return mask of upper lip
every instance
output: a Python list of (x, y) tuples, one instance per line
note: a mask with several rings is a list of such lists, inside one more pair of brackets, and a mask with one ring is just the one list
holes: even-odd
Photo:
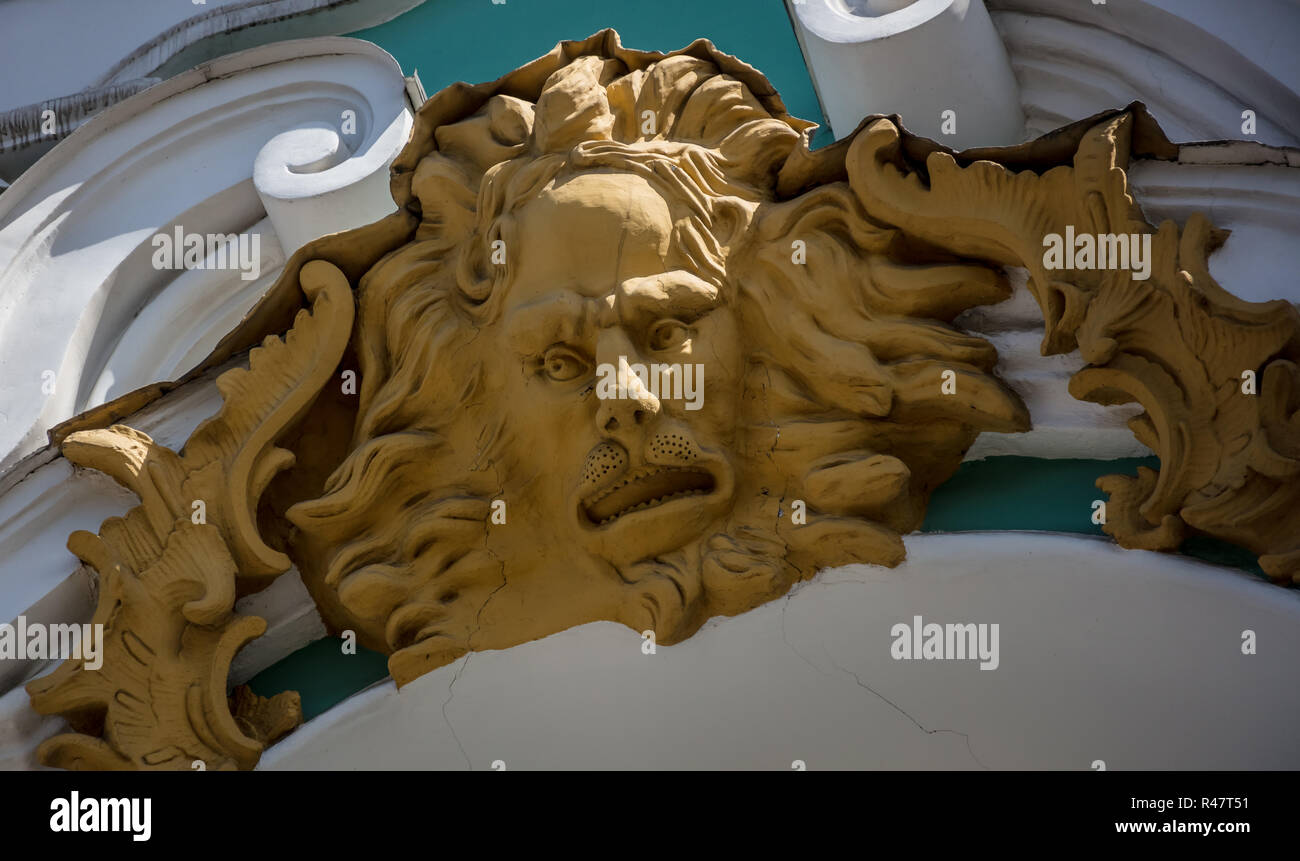
[(710, 471), (698, 466), (646, 466), (630, 472), (618, 481), (584, 499), (581, 507), (589, 523), (602, 525), (632, 511), (650, 508), (673, 499), (695, 495), (707, 495), (715, 490), (718, 483)]

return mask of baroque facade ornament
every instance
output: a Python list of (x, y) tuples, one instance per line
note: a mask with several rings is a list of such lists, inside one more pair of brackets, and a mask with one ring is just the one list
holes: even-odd
[[(71, 661), (28, 687), (37, 711), (67, 715), (74, 731), (43, 743), (41, 761), (66, 767), (253, 767), (262, 747), (301, 719), (294, 696), (226, 698), (229, 659), (264, 623), (234, 615), (234, 601), (296, 565), (328, 625), (385, 654), (399, 686), (472, 650), (505, 648), (594, 620), (617, 620), (668, 645), (691, 636), (710, 616), (739, 614), (780, 596), (821, 568), (857, 562), (897, 565), (935, 487), (952, 475), (978, 433), (1027, 430), (1025, 405), (996, 377), (993, 345), (950, 324), (961, 311), (1010, 296), (1005, 266), (1025, 267), (1045, 321), (1043, 353), (1080, 352), (1088, 364), (1070, 383), (1073, 396), (1101, 403), (1139, 402), (1132, 431), (1161, 457), (1161, 470), (1101, 479), (1112, 506), (1106, 528), (1123, 546), (1172, 550), (1194, 530), (1244, 545), (1277, 582), (1300, 582), (1300, 318), (1287, 302), (1241, 302), (1212, 281), (1205, 258), (1225, 237), (1199, 215), (1184, 227), (1147, 225), (1127, 183), (1129, 159), (1178, 155), (1140, 105), (1090, 118), (1023, 146), (954, 152), (904, 131), (895, 117), (869, 117), (852, 136), (817, 152), (763, 76), (702, 40), (670, 55), (625, 50), (608, 31), (568, 44), (488, 85), (448, 87), (420, 108), (411, 140), (392, 166), (395, 214), (367, 227), (313, 241), (293, 256), (276, 286), (190, 379), (248, 352), (248, 364), (217, 378), (225, 404), (176, 455), (123, 425), (104, 428), (165, 390), (160, 385), (123, 397), (52, 432), (72, 462), (104, 471), (140, 495), (141, 505), (68, 546), (99, 572), (107, 657), (96, 674)], [(1150, 237), (1145, 281), (1129, 269), (1047, 268), (1044, 237), (1065, 234)], [(1259, 377), (1257, 394), (1243, 389), (1243, 373)]]

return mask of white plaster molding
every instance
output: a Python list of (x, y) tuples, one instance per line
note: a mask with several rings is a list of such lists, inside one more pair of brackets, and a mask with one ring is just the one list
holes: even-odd
[(974, 308), (960, 315), (953, 324), (988, 339), (998, 351), (997, 375), (1020, 396), (1031, 414), (1032, 429), (1022, 433), (981, 433), (964, 458), (969, 461), (998, 456), (1108, 459), (1151, 456), (1151, 450), (1136, 440), (1125, 422), (1142, 410), (1134, 405), (1107, 407), (1075, 399), (1068, 392), (1069, 378), (1086, 364), (1077, 350), (1065, 355), (1042, 356), (1040, 351), (1043, 334), (1042, 314), (1026, 286), (1028, 271), (1018, 268), (1007, 271), (1014, 291), (1011, 298), (997, 305)]
[[(0, 154), (65, 137), (97, 112), (159, 82), (159, 78), (147, 77), (88, 89), (75, 94), (14, 108), (0, 114)], [(46, 110), (53, 111), (54, 131), (48, 134), (43, 128)]]
[(1113, 0), (1105, 5), (1067, 0), (985, 0), (995, 26), (1002, 37), (1018, 80), (1031, 138), (1067, 122), (1141, 99), (1174, 141), (1242, 138), (1242, 110), (1256, 111), (1258, 140), (1275, 146), (1300, 144), (1300, 66), (1293, 38), (1278, 37), (1300, 31), (1300, 7), (1288, 0), (1252, 0), (1229, 4), (1214, 0)]
[(44, 740), (63, 730), (67, 723), (60, 715), (43, 716), (32, 710), (26, 690), (20, 686), (0, 695), (0, 771), (37, 770), (55, 770), (42, 767), (35, 758), (35, 748)]
[(1294, 165), (1212, 163), (1214, 159), (1228, 157), (1223, 146), (1183, 146), (1179, 162), (1139, 161), (1131, 172), (1131, 182), (1148, 220), (1154, 224), (1171, 218), (1182, 224), (1194, 212), (1204, 212), (1216, 227), (1232, 231), (1224, 246), (1209, 257), (1210, 272), (1223, 287), (1243, 299), (1258, 301), (1283, 298), (1300, 305), (1300, 284), (1294, 275), (1300, 268), (1300, 184), (1300, 150), (1259, 150), (1262, 155), (1296, 160)]
[[(126, 55), (100, 78), (100, 83), (130, 79), (140, 74), (160, 74), (165, 77), (218, 56), (284, 39), (337, 35), (377, 26), (419, 6), (425, 0), (205, 0), (205, 5), (213, 7), (192, 15), (161, 32)], [(156, 6), (160, 0), (150, 0)]]
[[(408, 135), (411, 123), (401, 70), (389, 54), (367, 42), (333, 37), (273, 44), (221, 58), (120, 102), (89, 121), (47, 154), (0, 197), (0, 474), (43, 445), (47, 428), (108, 399), (186, 370), (253, 304), (288, 252), (314, 236), (371, 223), (392, 211), (386, 169)], [(261, 281), (252, 286), (238, 271), (155, 270), (151, 238), (178, 225), (187, 232), (261, 235)], [(356, 112), (357, 133), (338, 137), (339, 148), (328, 161), (303, 156), (294, 143), (342, 120), (343, 111)], [(44, 371), (54, 372), (54, 393), (42, 391)], [(292, 238), (288, 248), (276, 240), (280, 227)]]
[[(896, 570), (861, 565), (827, 570), (780, 600), (733, 618), (713, 619), (690, 640), (646, 655), (639, 634), (609, 621), (585, 625), (504, 651), (475, 652), (398, 690), (389, 680), (370, 687), (299, 728), (264, 754), (259, 769), (488, 769), (498, 759), (509, 769), (788, 769), (802, 759), (809, 769), (1088, 769), (1100, 758), (1108, 769), (1263, 769), (1300, 767), (1293, 731), (1300, 709), (1292, 659), (1300, 645), (1300, 597), (1243, 574), (1168, 555), (1122, 550), (1104, 540), (1041, 534), (971, 534), (909, 537), (909, 559)], [(892, 626), (918, 615), (926, 622), (999, 624), (999, 667), (983, 672), (975, 662), (891, 659)], [(1253, 655), (1241, 654), (1244, 628), (1269, 645)]]
[[(908, 130), (960, 149), (972, 146), (1012, 144), (1022, 141), (1024, 125), (1017, 85), (1001, 41), (981, 0), (786, 0), (826, 118), (836, 138), (849, 134), (866, 115), (899, 113)], [(942, 134), (942, 112), (956, 111), (956, 134)]]
[(327, 636), (325, 624), (307, 590), (296, 567), (292, 567), (261, 592), (246, 596), (236, 603), (236, 613), (259, 616), (267, 622), (267, 632), (239, 651), (230, 665), (229, 683), (233, 685), (243, 684), (262, 671), (306, 645)]
[[(18, 25), (0, 30), (0, 78), (6, 85), (0, 92), (0, 177), (16, 178), (56, 143), (97, 112), (149, 86), (218, 56), (280, 40), (348, 33), (378, 25), (418, 6), (424, 0), (205, 0), (201, 6), (177, 0), (115, 0), (111, 3), (88, 4), (81, 0), (0, 0), (0, 18)], [(55, 129), (47, 134), (41, 121), (45, 110), (54, 110)], [(51, 50), (58, 50), (60, 62), (52, 65), (45, 61)]]
[[(168, 77), (216, 57), (279, 40), (341, 34), (379, 25), (421, 4), (424, 0), (206, 0), (199, 6), (187, 0), (115, 0), (95, 3), (82, 0), (0, 0), (0, 19), (7, 23), (0, 31), (0, 78), (6, 85), (0, 92), (0, 111), (76, 93), (83, 90), (149, 76)], [(58, 55), (58, 63), (49, 62), (52, 53)]]

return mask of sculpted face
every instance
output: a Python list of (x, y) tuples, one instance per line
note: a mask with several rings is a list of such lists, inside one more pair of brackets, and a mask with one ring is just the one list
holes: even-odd
[[(742, 356), (735, 315), (721, 290), (687, 269), (672, 246), (673, 215), (668, 203), (642, 179), (631, 175), (582, 174), (556, 184), (516, 213), (520, 245), (514, 278), (505, 301), (500, 329), (504, 344), (498, 355), (519, 372), (503, 374), (505, 402), (530, 421), (525, 472), (534, 477), (528, 497), (573, 547), (620, 567), (695, 542), (732, 504), (735, 468), (733, 454)], [(644, 380), (627, 369), (639, 366), (661, 371), (656, 380)], [(623, 388), (598, 385), (602, 378)]]
[[(559, 67), (529, 99), (497, 93), (467, 115), (439, 126), (401, 175), (420, 222), (404, 244), (375, 262), (357, 287), (357, 321), (352, 343), (362, 381), (350, 446), (318, 495), (290, 507), (292, 555), (330, 626), (356, 630), (365, 645), (390, 653), (389, 669), (400, 685), (473, 649), (502, 649), (591, 621), (616, 620), (669, 645), (693, 634), (708, 618), (752, 610), (823, 567), (856, 561), (895, 565), (904, 557), (901, 534), (918, 527), (930, 489), (949, 476), (980, 429), (1024, 429), (1024, 406), (989, 375), (997, 358), (991, 346), (946, 323), (965, 307), (1006, 297), (1005, 279), (983, 267), (896, 256), (898, 234), (868, 219), (846, 181), (812, 181), (792, 198), (777, 195), (777, 172), (800, 138), (795, 125), (707, 60), (674, 55), (632, 73), (607, 59), (585, 55)], [(954, 367), (964, 376), (955, 396), (941, 392), (942, 373)]]

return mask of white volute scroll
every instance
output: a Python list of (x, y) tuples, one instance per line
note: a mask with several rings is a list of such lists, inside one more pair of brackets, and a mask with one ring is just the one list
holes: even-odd
[(384, 128), (373, 128), (377, 118), (345, 108), (340, 112), (342, 121), (301, 127), (277, 134), (261, 149), (254, 164), (254, 184), (287, 257), (314, 238), (356, 227), (360, 217), (363, 222), (377, 220), (394, 209), (388, 182), (388, 164), (407, 139), (411, 126), (411, 115), (399, 109), (400, 93), (393, 93), (379, 120), (388, 122)]
[[(0, 198), (0, 475), (46, 443), (46, 430), (74, 415), (151, 382), (173, 379), (191, 368), (264, 292), (291, 251), (317, 236), (370, 223), (393, 211), (386, 172), (412, 125), (401, 68), (391, 56), (368, 41), (326, 36), (274, 44), (215, 59), (108, 108), (74, 132), (22, 175)], [(199, 265), (181, 258), (179, 240), (195, 235), (209, 239)], [(211, 237), (224, 237), (214, 253)]]
[(827, 120), (837, 138), (848, 135), (866, 115), (898, 113), (909, 130), (960, 149), (972, 146), (1016, 144), (1022, 141), (1025, 123), (1017, 83), (1002, 42), (981, 0), (786, 0)]

